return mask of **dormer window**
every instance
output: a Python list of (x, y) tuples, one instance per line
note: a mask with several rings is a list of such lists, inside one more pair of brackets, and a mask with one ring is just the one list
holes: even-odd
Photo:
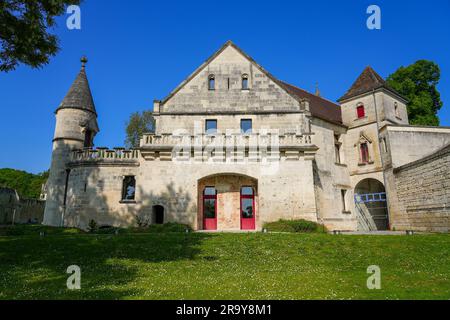
[(357, 107), (357, 118), (360, 119), (364, 118), (366, 117), (365, 108), (363, 104), (359, 104)]
[(208, 89), (211, 90), (215, 90), (215, 76), (213, 75), (209, 75), (208, 82)]
[(242, 77), (242, 90), (249, 90), (249, 79), (247, 74), (244, 74)]

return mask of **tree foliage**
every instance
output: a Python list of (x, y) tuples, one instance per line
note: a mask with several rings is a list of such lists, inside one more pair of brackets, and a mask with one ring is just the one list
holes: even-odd
[(154, 118), (152, 112), (148, 111), (141, 112), (143, 113), (136, 112), (131, 114), (130, 118), (126, 125), (126, 139), (125, 143), (128, 148), (135, 148), (139, 147), (139, 143), (141, 138), (142, 138), (143, 134), (147, 133), (154, 132), (155, 127), (155, 123)]
[(397, 91), (402, 95), (409, 100), (408, 107), (408, 112), (410, 123), (416, 125), (439, 126), (439, 119), (437, 113), (443, 106), (437, 86), (440, 79), (440, 69), (438, 65), (431, 61), (424, 60), (420, 60), (409, 66), (405, 67), (401, 67), (394, 73), (388, 77), (387, 81), (388, 85)]
[(39, 199), (41, 192), (41, 188), (43, 184), (48, 180), (49, 172), (47, 171), (37, 175), (25, 172), (12, 169), (0, 169), (0, 187), (4, 187), (14, 189), (17, 191), (22, 198)]
[(0, 0), (0, 71), (7, 72), (15, 69), (19, 63), (23, 63), (35, 68), (41, 67), (49, 62), (50, 57), (55, 56), (59, 50), (58, 39), (54, 34), (49, 33), (49, 29), (55, 26), (55, 17), (62, 15), (68, 5), (78, 5), (81, 0)]

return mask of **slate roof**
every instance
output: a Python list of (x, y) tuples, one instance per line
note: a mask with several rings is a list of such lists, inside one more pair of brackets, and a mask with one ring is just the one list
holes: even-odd
[(62, 102), (57, 109), (72, 108), (86, 110), (96, 113), (96, 110), (89, 84), (85, 69), (84, 62), (82, 68)]
[(372, 67), (368, 66), (364, 70), (344, 96), (341, 97), (338, 101), (340, 102), (378, 89), (383, 88), (395, 94), (406, 101), (401, 95), (387, 85), (386, 82)]
[(302, 89), (279, 80), (278, 81), (279, 85), (283, 87), (290, 95), (295, 97), (300, 100), (305, 99), (309, 100), (310, 107), (310, 111), (313, 116), (321, 119), (335, 123), (342, 124), (342, 117), (341, 108), (339, 105), (321, 97), (306, 91)]

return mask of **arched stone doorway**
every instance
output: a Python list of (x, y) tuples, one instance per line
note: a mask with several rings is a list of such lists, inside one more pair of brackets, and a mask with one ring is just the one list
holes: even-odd
[(153, 220), (154, 224), (164, 224), (165, 220), (164, 213), (164, 207), (160, 205), (156, 205), (154, 206), (153, 207)]
[(256, 179), (244, 175), (234, 174), (219, 174), (203, 178), (198, 181), (198, 229), (203, 230), (255, 230), (257, 225), (258, 217), (258, 183)]
[(355, 189), (355, 203), (358, 221), (358, 230), (363, 231), (380, 231), (389, 229), (389, 220), (387, 206), (387, 199), (384, 185), (379, 181), (375, 179), (364, 179), (358, 183)]

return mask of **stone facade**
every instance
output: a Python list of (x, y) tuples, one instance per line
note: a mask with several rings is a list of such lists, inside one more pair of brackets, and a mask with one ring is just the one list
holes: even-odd
[(43, 201), (32, 199), (24, 199), (19, 196), (15, 190), (7, 188), (0, 188), (0, 225), (36, 223), (42, 223), (44, 214), (45, 201)]
[[(100, 225), (131, 226), (143, 219), (152, 223), (171, 222), (185, 223), (197, 230), (212, 228), (219, 230), (261, 229), (265, 223), (285, 219), (304, 219), (325, 224), (331, 230), (356, 230), (361, 224), (358, 219), (370, 217), (370, 205), (356, 206), (354, 200), (361, 192), (383, 194), (386, 202), (385, 177), (389, 155), (382, 153), (387, 144), (382, 128), (408, 125), (405, 100), (387, 87), (372, 69), (366, 69), (339, 105), (278, 80), (232, 43), (228, 42), (164, 99), (154, 103), (156, 132), (143, 135), (139, 148), (135, 150), (92, 148), (94, 138), (99, 131), (96, 112), (86, 76), (84, 65), (74, 84), (56, 113), (56, 128), (44, 224), (72, 226), (86, 228), (92, 219)], [(251, 123), (251, 132), (241, 133), (241, 122)], [(382, 190), (371, 190), (372, 180), (381, 184)], [(207, 132), (207, 125), (214, 127), (214, 132)], [(362, 143), (368, 152), (361, 155)], [(364, 106), (364, 117), (360, 113), (359, 106)]]
[(450, 229), (450, 144), (437, 152), (429, 156), (398, 168), (394, 170), (396, 194), (399, 200), (391, 207), (391, 213), (395, 218), (395, 223), (393, 227), (399, 230), (406, 230), (448, 232)]

